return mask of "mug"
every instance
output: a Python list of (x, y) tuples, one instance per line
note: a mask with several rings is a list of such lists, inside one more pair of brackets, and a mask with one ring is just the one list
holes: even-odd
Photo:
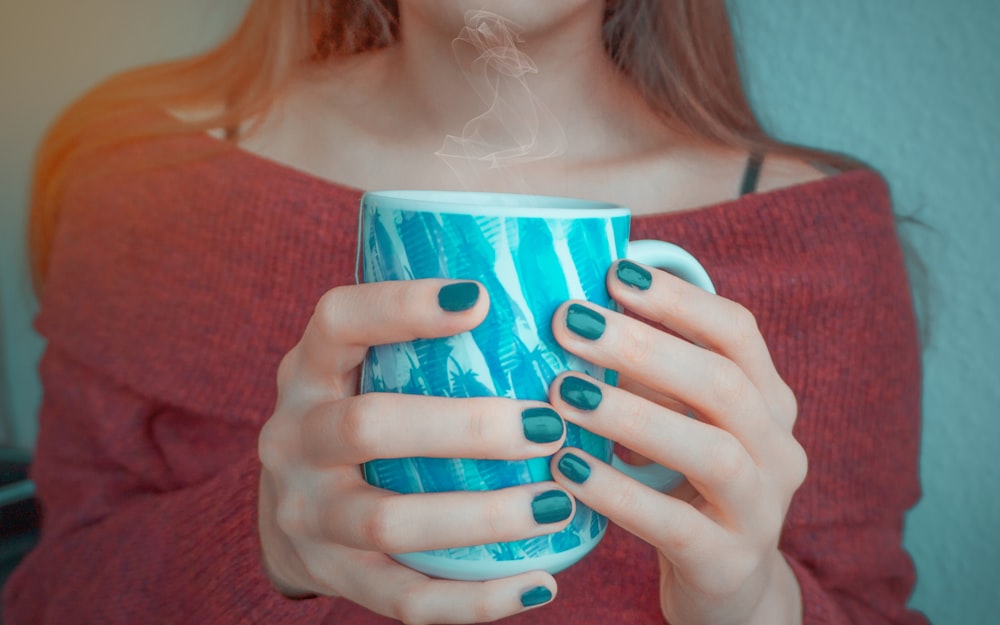
[[(714, 293), (712, 281), (695, 258), (676, 245), (658, 241), (629, 242), (630, 210), (614, 204), (553, 196), (451, 191), (385, 191), (364, 193), (360, 208), (358, 261), (364, 282), (408, 279), (439, 278), (479, 281), (490, 295), (490, 309), (480, 326), (455, 336), (370, 347), (362, 369), (360, 392), (391, 392), (457, 397), (496, 396), (547, 402), (550, 383), (560, 373), (571, 370), (614, 384), (618, 375), (565, 351), (554, 339), (551, 329), (553, 313), (565, 300), (580, 299), (617, 311), (606, 287), (606, 274), (614, 260), (627, 258), (665, 270)], [(542, 568), (554, 574), (578, 561), (598, 544), (607, 528), (607, 519), (579, 502), (574, 516), (567, 528), (551, 534), (516, 541), (392, 555), (400, 563), (435, 577), (468, 580), (493, 579)], [(548, 457), (514, 461), (461, 458), (374, 459), (362, 466), (366, 480), (375, 486), (403, 493), (490, 490), (552, 479)], [(632, 466), (613, 455), (613, 442), (567, 422), (565, 444), (583, 450), (657, 489), (669, 489), (683, 477), (660, 465)]]

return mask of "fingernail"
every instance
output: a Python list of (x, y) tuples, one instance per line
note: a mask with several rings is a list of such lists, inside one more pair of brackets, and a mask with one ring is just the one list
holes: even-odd
[(539, 586), (526, 591), (521, 596), (521, 602), (523, 607), (527, 608), (543, 604), (549, 602), (552, 598), (552, 592), (547, 588), (543, 586)]
[(439, 292), (438, 299), (439, 304), (442, 309), (449, 312), (457, 312), (467, 310), (473, 307), (478, 300), (479, 296), (479, 285), (474, 282), (460, 282), (447, 285), (441, 288)]
[(589, 411), (597, 408), (602, 400), (602, 391), (598, 386), (584, 379), (570, 376), (563, 379), (560, 385), (559, 391), (560, 397), (570, 405), (576, 408)]
[(564, 492), (560, 490), (550, 490), (542, 493), (535, 497), (532, 503), (532, 511), (535, 521), (540, 524), (550, 524), (560, 522), (568, 518), (572, 513), (573, 506), (570, 497)]
[(563, 420), (555, 410), (547, 407), (537, 407), (527, 409), (522, 412), (523, 429), (525, 438), (536, 443), (548, 443), (556, 441), (562, 437), (564, 429)]
[(591, 471), (589, 464), (581, 458), (571, 453), (566, 453), (557, 463), (558, 470), (565, 476), (572, 481), (578, 484), (582, 484), (589, 478)]
[(642, 267), (628, 260), (621, 260), (618, 265), (616, 271), (617, 278), (624, 284), (631, 286), (640, 290), (646, 290), (650, 288), (652, 280), (652, 274)]
[(595, 340), (599, 338), (603, 335), (606, 323), (604, 317), (600, 314), (587, 307), (577, 304), (571, 304), (567, 311), (566, 326), (576, 334), (584, 338), (591, 340)]

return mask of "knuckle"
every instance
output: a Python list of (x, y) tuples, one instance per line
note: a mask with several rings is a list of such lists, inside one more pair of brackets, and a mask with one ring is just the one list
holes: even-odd
[(386, 496), (374, 502), (363, 519), (361, 530), (363, 538), (367, 545), (379, 552), (386, 553), (393, 553), (405, 551), (402, 542), (401, 530), (405, 524), (400, 522), (400, 516), (398, 512), (398, 496)]
[(638, 483), (628, 480), (619, 488), (618, 488), (614, 497), (612, 509), (621, 510), (633, 510), (638, 509), (639, 499)]
[(472, 449), (482, 452), (497, 446), (497, 441), (510, 438), (504, 432), (499, 432), (496, 405), (493, 401), (473, 401), (466, 404), (467, 409), (462, 421), (465, 427), (465, 439)]
[(649, 434), (652, 417), (651, 413), (644, 407), (642, 403), (633, 401), (628, 401), (622, 405), (618, 414), (619, 423), (617, 425), (618, 436), (623, 440), (633, 441), (645, 439)]
[(302, 454), (300, 430), (301, 424), (289, 415), (276, 412), (261, 427), (257, 436), (257, 451), (262, 467), (276, 474), (285, 473), (299, 465)]
[(287, 537), (302, 536), (307, 533), (307, 526), (305, 510), (306, 504), (304, 497), (288, 494), (277, 504), (274, 514), (275, 523), (278, 528)]
[(280, 394), (285, 388), (292, 384), (296, 377), (299, 361), (297, 348), (294, 348), (282, 357), (279, 363), (276, 373), (276, 383)]
[(265, 422), (258, 435), (258, 456), (262, 466), (270, 470), (274, 470), (282, 464), (285, 457), (284, 449), (285, 445), (281, 442), (280, 428), (273, 418)]
[(615, 346), (623, 361), (635, 365), (642, 365), (650, 360), (654, 351), (654, 342), (645, 328), (633, 323), (627, 323), (622, 329), (619, 343)]
[(507, 511), (512, 508), (504, 502), (494, 497), (487, 503), (484, 511), (486, 523), (490, 530), (491, 534), (498, 542), (507, 539), (511, 533), (509, 527)]
[(399, 311), (414, 311), (413, 303), (416, 298), (412, 290), (419, 288), (411, 281), (401, 281), (382, 284), (388, 287), (379, 290), (379, 296), (376, 301), (377, 311), (385, 318), (399, 318)]
[(691, 298), (687, 296), (687, 290), (692, 285), (681, 279), (666, 272), (672, 278), (667, 280), (656, 281), (657, 288), (663, 293), (655, 300), (661, 316), (672, 319), (683, 319), (693, 317), (695, 308)]
[(718, 484), (728, 484), (734, 482), (743, 476), (749, 462), (749, 457), (744, 447), (733, 435), (727, 432), (720, 431), (719, 436), (711, 443), (707, 456), (712, 477)]
[(477, 623), (485, 623), (494, 621), (506, 615), (495, 602), (484, 596), (480, 596), (473, 600), (472, 607), (472, 612)]
[(428, 622), (422, 598), (425, 593), (423, 581), (406, 585), (398, 590), (392, 600), (390, 612), (393, 617), (407, 625), (424, 625)]
[(712, 395), (720, 406), (738, 406), (742, 404), (748, 391), (749, 383), (743, 371), (732, 361), (720, 358), (712, 367), (710, 377), (710, 386)]
[(794, 425), (798, 412), (798, 401), (794, 391), (788, 384), (782, 381), (779, 386), (777, 392), (776, 403), (777, 409), (783, 420), (788, 422), (789, 426)]
[(792, 439), (789, 449), (788, 469), (782, 473), (787, 476), (791, 486), (797, 490), (805, 481), (808, 474), (809, 464), (808, 456), (803, 446), (797, 440)]
[(375, 450), (381, 438), (377, 412), (372, 405), (379, 400), (372, 393), (349, 397), (343, 401), (343, 409), (338, 422), (337, 435), (342, 443), (348, 448), (369, 451)]
[(736, 302), (729, 302), (731, 323), (729, 327), (729, 342), (737, 350), (749, 347), (759, 341), (761, 336), (756, 318), (750, 310), (743, 305)]
[(685, 519), (681, 522), (673, 523), (670, 527), (665, 529), (663, 539), (664, 548), (668, 553), (675, 554), (682, 554), (687, 553), (698, 546), (700, 542), (700, 533), (696, 524), (690, 519)]
[(342, 313), (343, 303), (345, 299), (343, 296), (346, 288), (341, 286), (333, 288), (322, 295), (317, 302), (313, 315), (313, 320), (316, 324), (318, 328), (326, 334), (333, 334), (332, 330), (335, 326)]

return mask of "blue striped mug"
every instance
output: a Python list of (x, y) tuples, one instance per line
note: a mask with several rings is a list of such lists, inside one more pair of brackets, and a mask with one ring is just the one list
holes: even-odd
[[(563, 350), (552, 336), (551, 321), (556, 308), (568, 299), (582, 299), (610, 309), (616, 308), (606, 289), (606, 273), (615, 260), (625, 257), (666, 270), (714, 293), (710, 278), (696, 259), (678, 246), (660, 241), (629, 242), (630, 210), (614, 204), (553, 196), (451, 191), (383, 191), (364, 193), (360, 208), (358, 261), (362, 282), (430, 278), (444, 278), (479, 281), (489, 293), (491, 305), (484, 322), (473, 330), (455, 336), (375, 346), (369, 350), (361, 375), (360, 392), (391, 392), (456, 397), (497, 396), (547, 402), (549, 385), (558, 374), (571, 369), (613, 383), (616, 375)], [(395, 560), (434, 577), (481, 581), (538, 569), (556, 573), (578, 561), (598, 544), (607, 528), (607, 519), (579, 502), (569, 527), (548, 535), (515, 541), (392, 555)], [(547, 457), (520, 461), (422, 458), (376, 459), (363, 466), (365, 479), (375, 486), (403, 493), (490, 490), (552, 479)], [(613, 442), (567, 423), (566, 445), (584, 450), (653, 487), (665, 490), (680, 481), (680, 475), (660, 465), (631, 466), (613, 454)]]

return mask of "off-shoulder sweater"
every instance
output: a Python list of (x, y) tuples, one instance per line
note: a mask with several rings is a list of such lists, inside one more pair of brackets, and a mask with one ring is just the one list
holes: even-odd
[[(5, 588), (3, 619), (10, 624), (360, 624), (388, 621), (342, 598), (289, 599), (275, 592), (262, 571), (256, 520), (259, 465), (256, 436), (275, 405), (277, 363), (298, 340), (318, 299), (327, 289), (354, 281), (359, 190), (317, 178), (199, 134), (142, 141), (112, 150), (76, 170), (65, 190), (51, 264), (36, 326), (48, 343), (40, 365), (44, 394), (33, 474), (45, 515), (41, 540)], [(905, 607), (916, 573), (901, 541), (905, 512), (917, 502), (921, 371), (915, 319), (887, 186), (876, 172), (861, 170), (692, 210), (634, 218), (632, 236), (675, 241), (702, 260), (722, 296), (738, 301), (754, 312), (780, 373), (795, 392), (801, 407), (794, 433), (809, 455), (809, 475), (790, 506), (780, 545), (801, 586), (805, 624), (924, 623)], [(612, 524), (603, 542), (585, 560), (558, 575), (559, 595), (552, 604), (509, 619), (512, 624), (660, 623), (657, 558), (651, 547)]]

